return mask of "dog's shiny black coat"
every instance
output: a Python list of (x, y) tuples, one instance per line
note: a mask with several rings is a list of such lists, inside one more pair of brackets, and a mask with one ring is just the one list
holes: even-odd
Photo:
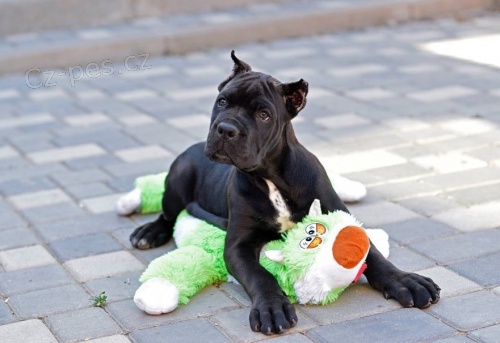
[[(277, 211), (271, 202), (267, 180), (272, 182), (283, 196), (290, 213), (292, 222), (300, 221), (306, 214), (314, 199), (320, 199), (323, 212), (347, 209), (333, 189), (325, 171), (318, 159), (297, 141), (291, 121), (305, 105), (308, 88), (306, 81), (283, 84), (267, 74), (253, 72), (247, 64), (237, 59), (233, 51), (231, 55), (235, 64), (231, 75), (219, 87), (219, 94), (214, 104), (207, 142), (194, 145), (189, 148), (174, 161), (168, 175), (162, 204), (163, 212), (157, 220), (137, 228), (130, 237), (132, 245), (140, 249), (147, 249), (165, 244), (171, 237), (173, 225), (179, 212), (185, 208), (194, 215), (228, 230), (224, 255), (229, 272), (244, 286), (252, 301), (250, 323), (252, 330), (267, 334), (284, 332), (298, 322), (295, 310), (274, 279), (259, 263), (259, 254), (263, 244), (280, 237), (281, 224), (277, 220)], [(431, 279), (402, 271), (383, 258), (372, 244), (366, 262), (368, 266), (365, 273), (370, 285), (382, 292), (386, 298), (396, 298), (403, 306), (423, 308), (439, 300), (440, 289)]]

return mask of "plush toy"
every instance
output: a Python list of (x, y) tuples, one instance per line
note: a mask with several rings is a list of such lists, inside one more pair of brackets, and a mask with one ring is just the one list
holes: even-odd
[[(282, 289), (292, 302), (303, 304), (326, 304), (334, 301), (347, 286), (358, 279), (365, 267), (364, 262), (370, 246), (369, 238), (386, 257), (389, 247), (387, 234), (381, 230), (364, 230), (359, 222), (350, 214), (340, 211), (322, 214), (319, 201), (315, 200), (308, 215), (293, 228), (284, 233), (281, 240), (273, 241), (267, 244), (262, 251), (260, 262), (269, 272), (275, 276)], [(141, 310), (154, 315), (171, 312), (179, 305), (188, 303), (190, 298), (207, 285), (227, 280), (229, 276), (223, 258), (225, 231), (189, 215), (185, 210), (179, 216), (174, 228), (174, 240), (179, 248), (152, 261), (140, 278), (143, 283), (135, 293), (134, 301)]]
[[(116, 210), (119, 215), (129, 215), (135, 212), (144, 214), (157, 212), (161, 211), (161, 202), (164, 191), (166, 177), (168, 172), (163, 173), (148, 175), (140, 177), (135, 180), (135, 188), (130, 192), (119, 199), (116, 204)], [(336, 192), (344, 202), (356, 202), (365, 197), (367, 193), (366, 188), (362, 183), (348, 179), (336, 174), (330, 174), (329, 177)]]

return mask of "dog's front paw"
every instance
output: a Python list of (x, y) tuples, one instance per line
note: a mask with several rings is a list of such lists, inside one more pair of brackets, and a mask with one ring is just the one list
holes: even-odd
[(383, 294), (386, 299), (395, 299), (401, 303), (405, 307), (410, 307), (425, 308), (439, 301), (440, 297), (440, 287), (434, 283), (432, 279), (413, 273), (409, 273), (401, 272), (387, 282), (383, 288)]
[(282, 296), (271, 297), (262, 299), (255, 302), (250, 313), (250, 325), (252, 330), (256, 332), (260, 331), (267, 335), (274, 333), (280, 334), (285, 332), (290, 328), (296, 325), (298, 320), (295, 309), (286, 296), (282, 295)]
[(143, 225), (135, 229), (130, 236), (130, 241), (133, 247), (143, 250), (158, 247), (168, 242), (172, 235), (172, 227), (167, 225), (167, 223), (162, 219), (161, 215), (157, 220)]
[(176, 309), (179, 299), (179, 291), (175, 285), (166, 280), (158, 278), (153, 278), (143, 283), (136, 291), (134, 297), (134, 301), (138, 308), (151, 315), (158, 315), (171, 312)]

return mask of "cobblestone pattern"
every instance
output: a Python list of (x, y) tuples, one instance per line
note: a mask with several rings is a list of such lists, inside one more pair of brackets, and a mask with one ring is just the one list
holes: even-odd
[[(131, 188), (135, 177), (165, 170), (180, 151), (205, 137), (217, 84), (226, 77), (232, 67), (227, 48), (188, 55), (148, 59), (146, 69), (98, 77), (85, 77), (72, 83), (68, 77), (53, 77), (53, 85), (30, 90), (23, 75), (0, 77), (0, 342), (9, 342), (191, 342), (195, 341), (250, 342), (262, 340), (281, 342), (379, 341), (418, 342), (498, 341), (500, 329), (500, 280), (498, 269), (500, 262), (500, 69), (437, 55), (419, 48), (422, 43), (500, 32), (500, 16), (494, 15), (463, 22), (442, 20), (235, 47), (238, 56), (260, 71), (268, 72), (285, 82), (303, 78), (311, 84), (308, 105), (294, 123), (299, 139), (322, 160), (327, 169), (367, 184), (369, 197), (349, 208), (366, 225), (384, 228), (391, 234), (392, 261), (403, 269), (418, 271), (435, 279), (443, 287), (442, 301), (426, 310), (402, 309), (394, 300), (386, 300), (364, 283), (348, 289), (335, 304), (323, 307), (298, 306), (300, 324), (285, 337), (265, 337), (248, 329), (249, 299), (239, 285), (209, 286), (187, 305), (166, 316), (147, 316), (135, 307), (132, 300), (139, 274), (152, 259), (173, 248), (172, 244), (145, 252), (131, 249), (127, 239), (132, 230), (152, 216), (117, 217), (113, 211), (113, 200)], [(109, 298), (106, 308), (93, 308), (90, 298), (105, 290)]]

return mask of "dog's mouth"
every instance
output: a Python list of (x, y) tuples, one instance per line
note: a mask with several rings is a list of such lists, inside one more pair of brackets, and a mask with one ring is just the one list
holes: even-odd
[(230, 164), (234, 165), (233, 161), (232, 160), (228, 154), (223, 150), (221, 149), (212, 154), (209, 158), (214, 161), (219, 163)]

